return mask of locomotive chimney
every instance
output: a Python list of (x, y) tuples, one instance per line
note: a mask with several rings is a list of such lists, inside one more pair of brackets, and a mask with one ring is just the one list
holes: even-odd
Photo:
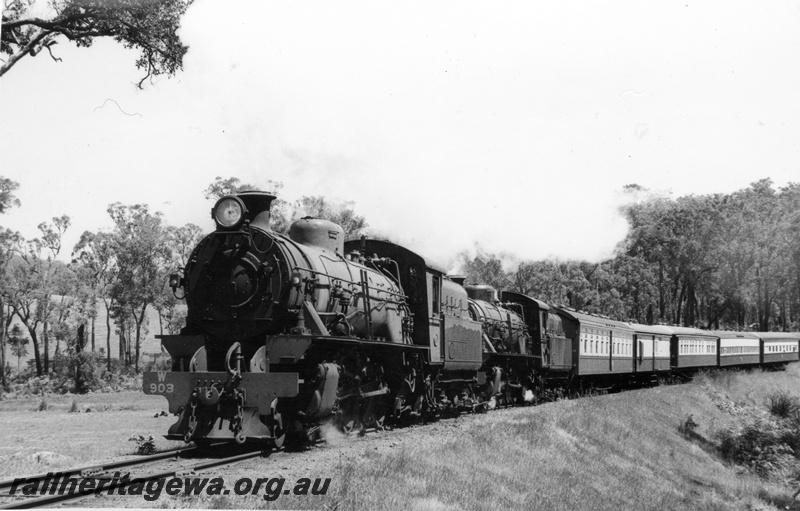
[(246, 210), (246, 218), (250, 225), (254, 226), (266, 231), (270, 231), (270, 220), (271, 214), (270, 210), (272, 201), (276, 199), (276, 195), (268, 192), (256, 191), (245, 191), (237, 193), (237, 197), (244, 203)]

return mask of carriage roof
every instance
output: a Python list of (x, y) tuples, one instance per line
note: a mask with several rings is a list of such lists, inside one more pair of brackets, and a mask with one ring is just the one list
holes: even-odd
[(563, 308), (556, 308), (556, 311), (564, 316), (573, 320), (589, 326), (611, 327), (623, 330), (634, 331), (627, 323), (599, 316), (592, 315), (584, 312), (580, 312)]

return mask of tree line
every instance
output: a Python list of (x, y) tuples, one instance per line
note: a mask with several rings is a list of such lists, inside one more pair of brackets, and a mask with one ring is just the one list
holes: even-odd
[(617, 245), (612, 258), (599, 263), (571, 260), (516, 261), (505, 255), (479, 250), (476, 255), (461, 253), (459, 262), (470, 282), (479, 282), (531, 295), (552, 304), (559, 304), (601, 315), (648, 324), (662, 323), (711, 329), (756, 330), (800, 330), (800, 184), (792, 183), (776, 190), (770, 179), (763, 179), (744, 189), (728, 194), (691, 195), (674, 198), (656, 195), (639, 198), (648, 191), (636, 184), (624, 187), (631, 200), (621, 209), (630, 226), (626, 238)]
[[(57, 364), (67, 364), (75, 375), (76, 387), (81, 387), (81, 367), (102, 357), (108, 374), (114, 369), (139, 372), (142, 342), (151, 329), (170, 334), (178, 333), (185, 324), (185, 307), (168, 286), (168, 275), (185, 266), (193, 249), (205, 234), (200, 227), (191, 223), (178, 227), (168, 225), (160, 212), (154, 212), (145, 204), (125, 205), (115, 202), (106, 208), (114, 226), (112, 230), (85, 231), (66, 259), (62, 240), (71, 223), (69, 216), (64, 215), (39, 224), (39, 237), (26, 240), (18, 233), (0, 226), (0, 371), (4, 388), (11, 370), (7, 354), (16, 357), (18, 367), (21, 358), (34, 355), (30, 375), (44, 376), (57, 372)], [(272, 228), (285, 234), (294, 216), (301, 214), (326, 218), (341, 224), (351, 239), (367, 232), (366, 220), (353, 212), (352, 203), (339, 204), (318, 196), (308, 196), (292, 203), (278, 199), (273, 204)], [(218, 178), (205, 191), (206, 198), (213, 199), (257, 187), (232, 178)], [(19, 185), (12, 180), (0, 177), (0, 214), (21, 204), (14, 194)], [(96, 328), (100, 309), (105, 311), (105, 339), (97, 339)], [(148, 325), (148, 311), (154, 311), (159, 325)], [(271, 183), (276, 192), (282, 188), (282, 183)]]

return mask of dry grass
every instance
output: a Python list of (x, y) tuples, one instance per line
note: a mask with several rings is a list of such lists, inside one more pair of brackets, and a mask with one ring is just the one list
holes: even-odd
[[(178, 443), (167, 441), (161, 437), (173, 420), (173, 416), (154, 418), (155, 413), (166, 408), (166, 402), (159, 396), (146, 396), (139, 392), (124, 392), (113, 394), (97, 394), (36, 397), (0, 401), (0, 428), (3, 432), (0, 442), (0, 478), (15, 477), (93, 463), (134, 453), (136, 446), (126, 440), (135, 435), (153, 435), (156, 440), (156, 448), (160, 450), (177, 447)], [(37, 411), (41, 399), (47, 400), (46, 410)]]
[[(791, 489), (766, 482), (723, 461), (709, 440), (717, 429), (742, 419), (719, 404), (723, 400), (739, 404), (741, 413), (763, 414), (768, 396), (780, 391), (800, 396), (800, 363), (783, 373), (729, 373), (719, 376), (702, 375), (693, 384), (597, 397), (487, 415), (465, 431), (436, 445), (405, 450), (386, 456), (366, 456), (366, 461), (346, 466), (337, 478), (338, 485), (326, 505), (348, 509), (525, 509), (529, 510), (630, 509), (772, 509), (789, 504)], [(690, 441), (677, 430), (683, 420), (691, 414), (697, 423), (696, 440)]]

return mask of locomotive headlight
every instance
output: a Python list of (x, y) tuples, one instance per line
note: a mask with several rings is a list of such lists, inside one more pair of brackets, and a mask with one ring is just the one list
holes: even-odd
[(244, 215), (244, 206), (241, 200), (235, 197), (222, 197), (216, 204), (212, 210), (212, 216), (219, 228), (226, 229), (231, 229), (237, 227), (242, 222)]

